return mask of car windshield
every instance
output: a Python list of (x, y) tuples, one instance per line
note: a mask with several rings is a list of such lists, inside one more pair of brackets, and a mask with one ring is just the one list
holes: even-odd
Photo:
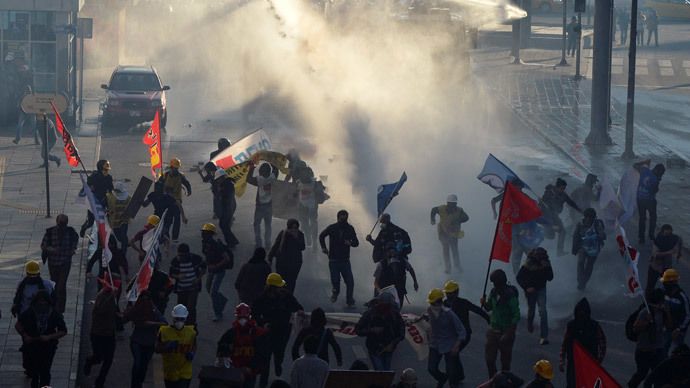
[(145, 91), (160, 90), (161, 86), (158, 79), (155, 74), (147, 73), (116, 73), (112, 78), (109, 89), (113, 90), (128, 91)]

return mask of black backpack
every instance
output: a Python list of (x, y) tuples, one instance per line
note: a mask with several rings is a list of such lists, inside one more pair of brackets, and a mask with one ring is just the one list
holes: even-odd
[(639, 335), (634, 330), (634, 324), (637, 319), (640, 312), (645, 307), (643, 303), (642, 305), (635, 310), (632, 314), (630, 314), (626, 321), (625, 326), (625, 335), (627, 339), (633, 342), (637, 342)]

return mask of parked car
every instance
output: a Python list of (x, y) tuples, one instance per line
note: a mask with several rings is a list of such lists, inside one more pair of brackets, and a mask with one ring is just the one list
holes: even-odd
[(161, 126), (165, 127), (167, 120), (166, 96), (165, 91), (170, 90), (170, 86), (163, 86), (155, 69), (151, 66), (118, 66), (112, 74), (109, 84), (102, 84), (101, 88), (106, 90), (106, 96), (103, 106), (102, 120), (104, 125), (120, 122), (137, 123), (154, 120), (155, 112), (159, 112)]

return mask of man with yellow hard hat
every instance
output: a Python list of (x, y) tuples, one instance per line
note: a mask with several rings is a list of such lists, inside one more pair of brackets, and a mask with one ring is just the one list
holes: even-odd
[(180, 170), (181, 166), (181, 161), (177, 158), (172, 158), (169, 165), (169, 170), (164, 173), (159, 180), (159, 181), (163, 183), (163, 191), (172, 195), (175, 199), (179, 209), (179, 215), (173, 216), (173, 234), (172, 238), (174, 243), (176, 241), (179, 235), (180, 219), (186, 224), (187, 220), (182, 204), (182, 188), (184, 187), (188, 196), (192, 195), (192, 190), (191, 185), (185, 176)]
[(140, 262), (143, 261), (146, 255), (146, 252), (143, 246), (143, 241), (144, 235), (157, 226), (160, 222), (160, 218), (156, 215), (148, 215), (146, 223), (142, 229), (136, 233), (129, 243), (129, 246), (133, 248), (138, 253)]
[(665, 348), (666, 354), (670, 354), (680, 345), (684, 343), (686, 333), (690, 324), (690, 302), (687, 295), (681, 288), (678, 283), (680, 278), (678, 271), (673, 268), (665, 270), (660, 280), (664, 289), (666, 304), (670, 312), (672, 326), (665, 331)]
[(473, 312), (483, 318), (488, 324), (490, 321), (490, 317), (486, 311), (466, 299), (459, 297), (459, 284), (451, 279), (445, 283), (443, 290), (446, 297), (444, 305), (452, 310), (458, 317), (462, 323), (466, 331), (466, 338), (461, 347), (460, 351), (469, 344), (471, 338), (472, 330), (470, 325), (469, 312)]
[(224, 244), (220, 240), (215, 238), (217, 227), (211, 223), (206, 223), (201, 227), (202, 247), (202, 252), (206, 260), (208, 273), (205, 286), (208, 293), (210, 294), (214, 313), (214, 321), (222, 320), (224, 308), (228, 300), (220, 291), (221, 285), (226, 273), (226, 269), (232, 269), (234, 264), (234, 256), (231, 250)]
[[(451, 388), (458, 387), (465, 377), (464, 370), (459, 355), (462, 345), (466, 340), (466, 330), (457, 315), (443, 305), (444, 292), (440, 289), (434, 288), (429, 292), (427, 300), (430, 306), (427, 311), (431, 332), (429, 336), (429, 347), (428, 370), (439, 386), (443, 386), (447, 380)], [(443, 357), (445, 361), (445, 374), (439, 370), (439, 365)]]
[(555, 388), (551, 382), (554, 376), (554, 372), (551, 363), (547, 360), (542, 359), (536, 362), (533, 367), (533, 371), (535, 372), (535, 378), (524, 388)]

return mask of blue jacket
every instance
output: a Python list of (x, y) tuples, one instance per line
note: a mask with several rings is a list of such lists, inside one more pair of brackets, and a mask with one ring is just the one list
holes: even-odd
[(429, 339), (429, 347), (434, 349), (443, 354), (450, 352), (454, 345), (458, 342), (466, 341), (467, 333), (462, 323), (455, 313), (450, 309), (442, 306), (442, 310), (437, 317), (430, 310), (428, 313), (429, 320), (431, 327), (431, 333)]
[(659, 179), (648, 167), (644, 166), (640, 170), (640, 178), (637, 191), (637, 198), (640, 200), (654, 200), (659, 187)]

